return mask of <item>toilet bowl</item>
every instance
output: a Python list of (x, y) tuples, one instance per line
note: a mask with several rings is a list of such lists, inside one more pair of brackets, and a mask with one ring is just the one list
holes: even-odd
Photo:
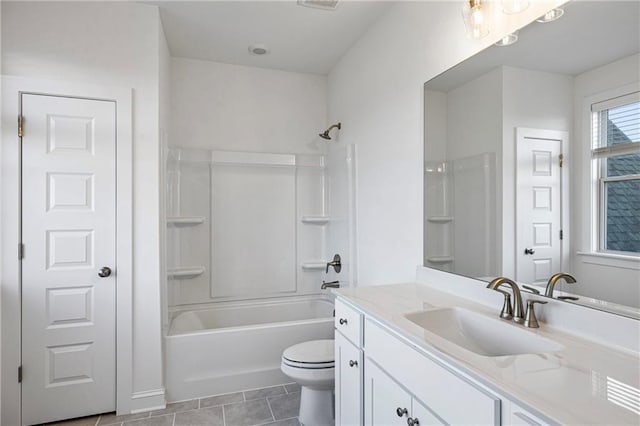
[(281, 371), (301, 386), (301, 397), (299, 419), (300, 423), (305, 426), (329, 426), (334, 424), (334, 340), (315, 340), (294, 345), (284, 350), (282, 357)]

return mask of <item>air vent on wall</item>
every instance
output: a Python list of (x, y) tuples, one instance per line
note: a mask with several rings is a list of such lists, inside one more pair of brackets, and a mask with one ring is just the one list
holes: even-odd
[(314, 8), (326, 10), (334, 10), (337, 8), (339, 0), (297, 0), (298, 5)]

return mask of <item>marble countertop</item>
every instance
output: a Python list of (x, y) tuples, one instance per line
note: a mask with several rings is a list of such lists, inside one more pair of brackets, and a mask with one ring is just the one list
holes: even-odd
[[(640, 354), (609, 347), (549, 327), (542, 323), (540, 329), (524, 329), (530, 332), (554, 341), (563, 347), (558, 351), (547, 353), (489, 357), (476, 354), (422, 328), (405, 318), (408, 313), (433, 309), (452, 307), (462, 307), (496, 319), (502, 306), (496, 306), (494, 310), (466, 299), (438, 291), (424, 284), (409, 283), (334, 290), (336, 295), (388, 327), (420, 349), (452, 365), (490, 388), (529, 409), (540, 416), (561, 424), (640, 425)], [(509, 321), (499, 319), (517, 327), (524, 327)]]

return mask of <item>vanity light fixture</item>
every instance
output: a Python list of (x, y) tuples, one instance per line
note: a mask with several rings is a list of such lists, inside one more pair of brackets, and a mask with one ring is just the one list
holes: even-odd
[(488, 4), (482, 0), (465, 0), (462, 10), (463, 17), (468, 37), (472, 39), (479, 39), (489, 35), (489, 26), (487, 20), (488, 10)]
[(502, 3), (503, 8), (503, 12), (507, 14), (515, 14), (520, 13), (527, 9), (530, 4), (529, 0), (503, 0)]
[(518, 36), (517, 32), (515, 32), (506, 35), (499, 40), (499, 41), (495, 43), (495, 46), (499, 46), (502, 47), (511, 45), (517, 42), (518, 40)]
[(560, 8), (556, 8), (549, 11), (536, 20), (536, 22), (542, 23), (546, 23), (554, 21), (558, 19), (563, 16), (564, 12), (564, 10)]

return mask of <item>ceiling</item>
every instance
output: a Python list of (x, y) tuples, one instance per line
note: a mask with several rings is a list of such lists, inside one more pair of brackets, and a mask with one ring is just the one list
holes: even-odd
[(428, 82), (426, 87), (430, 90), (448, 91), (501, 65), (562, 74), (574, 76), (630, 55), (640, 52), (640, 1), (582, 1), (568, 3), (564, 8), (566, 13), (559, 20), (544, 24), (534, 22), (519, 31), (519, 41), (514, 45), (503, 47), (492, 46)]
[[(366, 31), (369, 26), (391, 6), (391, 2), (381, 1), (341, 1), (336, 10), (331, 11), (299, 6), (295, 0), (278, 1), (159, 1), (147, 2), (159, 6), (165, 33), (172, 56), (307, 73), (327, 74), (343, 55)], [(265, 44), (270, 50), (270, 54), (261, 56), (251, 55), (247, 48), (253, 44)]]

